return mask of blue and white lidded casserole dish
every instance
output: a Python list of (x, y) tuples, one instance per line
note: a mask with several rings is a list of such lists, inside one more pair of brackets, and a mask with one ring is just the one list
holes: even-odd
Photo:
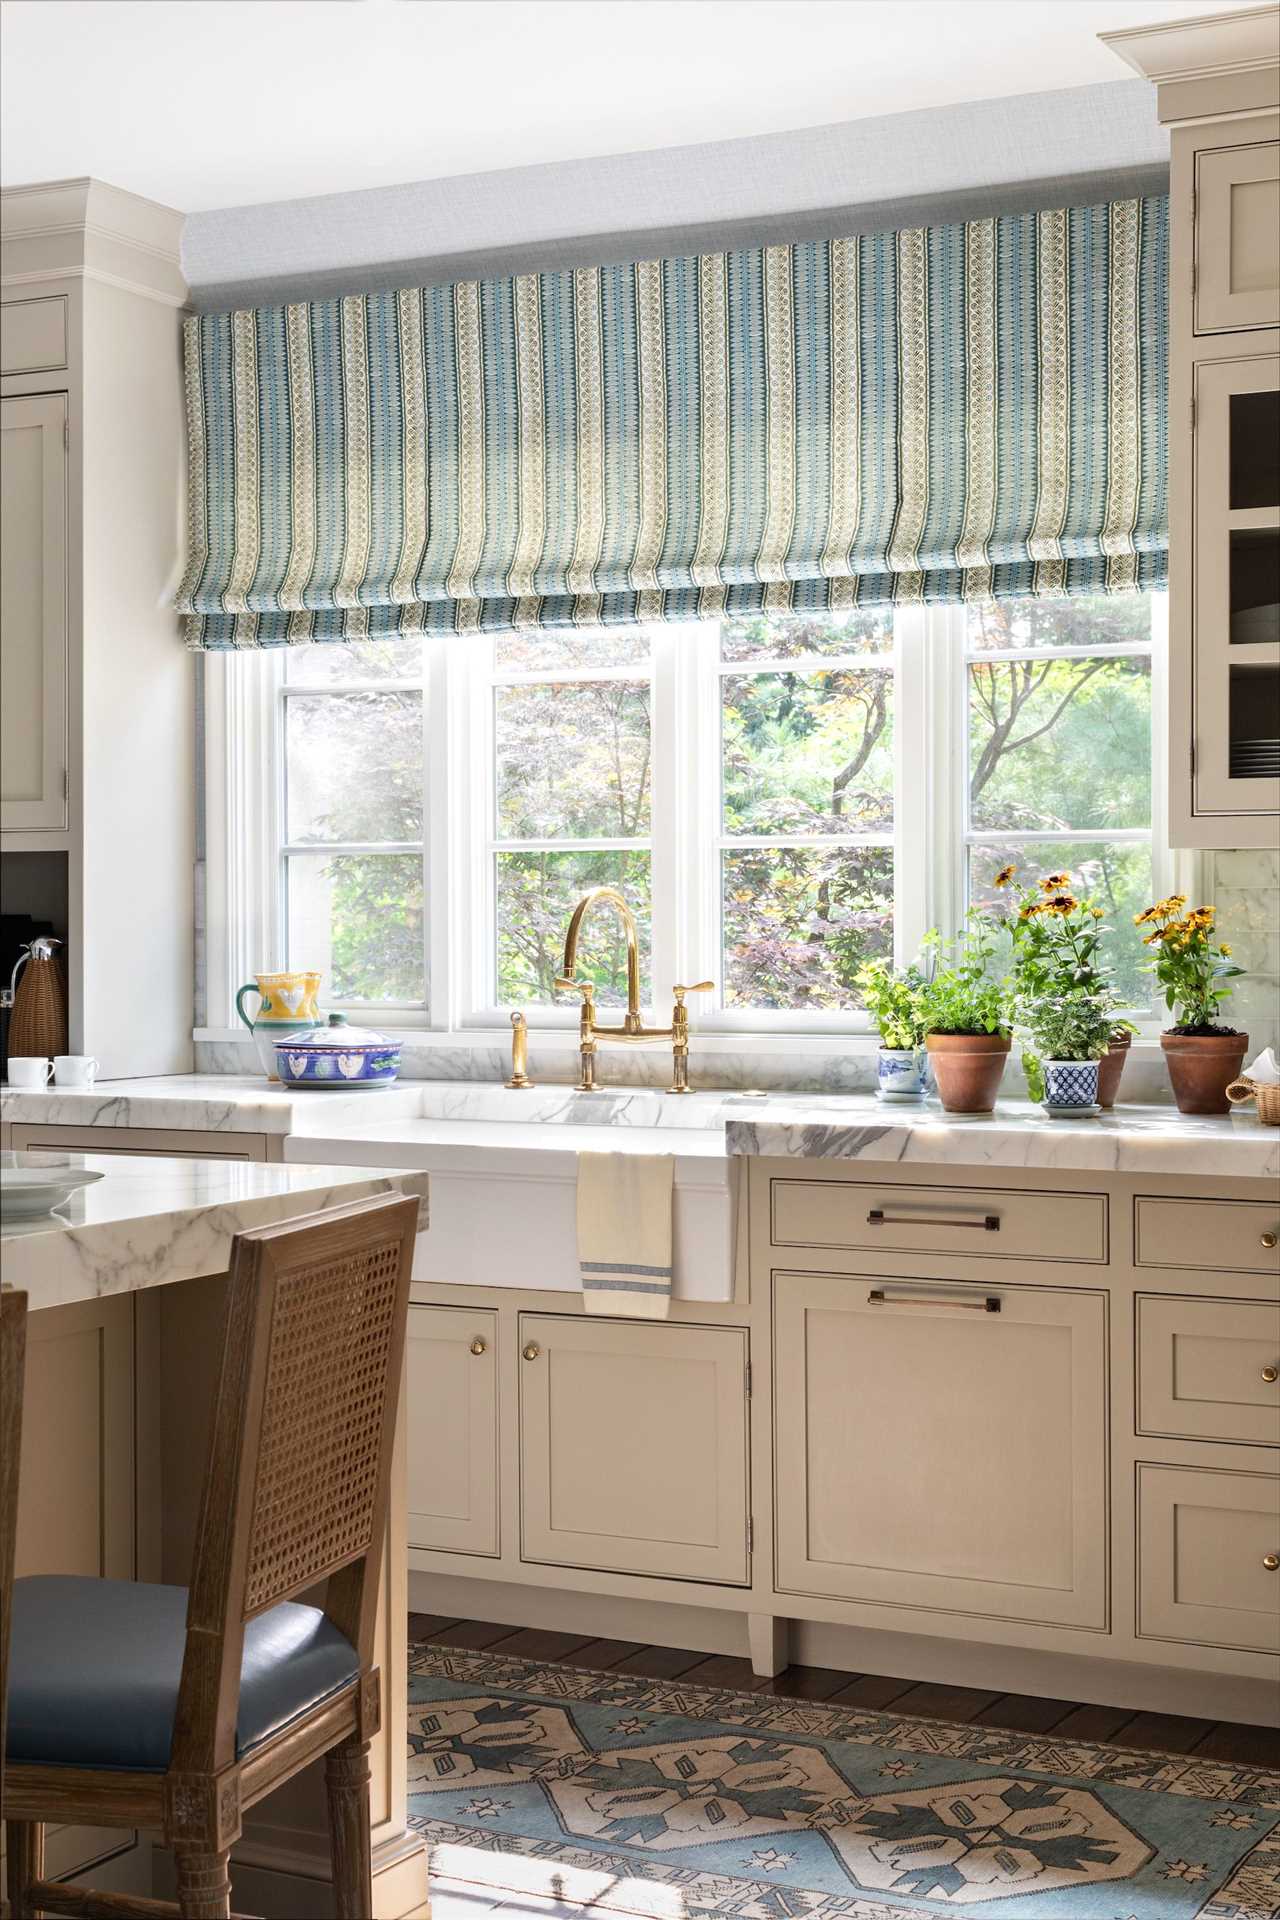
[(274, 1048), (278, 1076), (281, 1084), (324, 1088), (383, 1085), (392, 1083), (398, 1075), (401, 1044), (378, 1032), (348, 1025), (345, 1014), (330, 1014), (327, 1024), (280, 1040)]

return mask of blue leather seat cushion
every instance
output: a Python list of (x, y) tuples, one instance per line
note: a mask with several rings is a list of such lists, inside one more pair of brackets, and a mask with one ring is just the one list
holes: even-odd
[[(163, 1772), (168, 1766), (184, 1649), (187, 1596), (186, 1588), (72, 1576), (34, 1576), (14, 1582), (6, 1752), (10, 1761)], [(237, 1754), (245, 1754), (358, 1676), (358, 1656), (348, 1640), (316, 1608), (287, 1601), (250, 1620), (245, 1627), (237, 1735)]]

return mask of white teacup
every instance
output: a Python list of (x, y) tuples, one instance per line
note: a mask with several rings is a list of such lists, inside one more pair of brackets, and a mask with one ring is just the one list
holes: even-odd
[(66, 1087), (92, 1088), (101, 1063), (93, 1056), (62, 1055), (53, 1057), (55, 1084)]
[(53, 1064), (48, 1058), (33, 1056), (11, 1056), (7, 1063), (7, 1078), (10, 1088), (39, 1089), (45, 1087), (54, 1070)]

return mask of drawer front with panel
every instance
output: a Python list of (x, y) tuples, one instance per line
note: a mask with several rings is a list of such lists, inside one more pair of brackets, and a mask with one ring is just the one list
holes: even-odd
[(62, 1125), (13, 1122), (10, 1137), (13, 1150), (114, 1154), (136, 1154), (261, 1162), (278, 1159), (281, 1136), (186, 1129), (171, 1131), (147, 1128)]
[(1280, 1303), (1139, 1294), (1135, 1302), (1135, 1343), (1137, 1378), (1137, 1432), (1146, 1435), (1280, 1446)]
[(771, 1182), (771, 1240), (775, 1247), (981, 1256), (984, 1260), (1010, 1258), (1096, 1264), (1107, 1260), (1107, 1199), (1102, 1195), (1068, 1192), (1050, 1193), (1003, 1189), (932, 1189), (888, 1183), (853, 1184), (777, 1177)]
[(23, 375), (64, 369), (68, 362), (68, 300), (65, 294), (23, 300), (6, 301), (0, 309), (0, 374)]
[(1102, 1292), (992, 1282), (988, 1288), (944, 1280), (883, 1280), (782, 1272), (774, 1275), (775, 1442), (777, 1585), (784, 1592), (1098, 1630), (1107, 1626), (1107, 1297)]
[(1138, 1197), (1135, 1203), (1135, 1264), (1141, 1267), (1163, 1267), (1203, 1270), (1226, 1276), (1245, 1272), (1271, 1275), (1280, 1280), (1280, 1203), (1221, 1200), (1190, 1200)]
[(408, 1545), (413, 1548), (495, 1555), (499, 1552), (497, 1351), (498, 1316), (494, 1310), (412, 1305), (409, 1310), (406, 1367), (408, 1482)]
[(1253, 144), (1201, 150), (1196, 157), (1196, 207), (1195, 334), (1275, 327), (1280, 321), (1280, 146), (1273, 140)]
[(1138, 1467), (1138, 1635), (1142, 1637), (1266, 1653), (1280, 1652), (1280, 1476), (1263, 1473), (1140, 1463)]
[(534, 1314), (520, 1317), (521, 1556), (526, 1561), (742, 1585), (749, 1579), (746, 1380), (747, 1333), (742, 1329)]

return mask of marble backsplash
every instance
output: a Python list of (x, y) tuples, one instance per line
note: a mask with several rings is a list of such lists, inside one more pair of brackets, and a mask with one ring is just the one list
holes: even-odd
[(1250, 1058), (1267, 1045), (1280, 1048), (1280, 851), (1224, 851), (1207, 856), (1209, 896), (1218, 911), (1218, 932), (1231, 946), (1237, 962), (1245, 969), (1245, 977), (1238, 981), (1226, 1017), (1250, 1033)]

